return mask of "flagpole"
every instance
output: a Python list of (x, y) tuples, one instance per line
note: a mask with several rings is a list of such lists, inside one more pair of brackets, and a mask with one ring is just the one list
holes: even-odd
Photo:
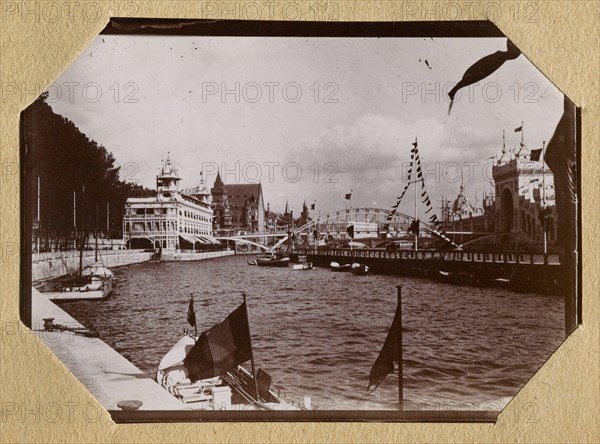
[[(257, 402), (260, 402), (258, 384), (256, 377), (255, 366), (251, 337), (250, 333), (249, 336), (249, 340), (251, 360), (251, 369), (255, 387), (256, 397)], [(246, 299), (246, 293), (242, 293), (244, 305), (246, 313), (246, 318), (249, 319), (247, 306)]]
[(547, 250), (547, 240), (546, 219), (546, 215), (545, 211), (546, 207), (545, 184), (545, 158), (544, 160), (545, 152), (545, 141), (543, 141), (542, 156), (542, 165), (543, 169), (542, 174), (543, 178), (542, 183), (543, 190), (542, 197), (542, 205), (544, 213), (543, 224), (543, 229), (544, 251), (544, 255), (546, 258)]
[[(415, 193), (414, 191), (415, 202), (414, 206), (415, 208), (414, 225), (416, 229), (417, 213), (418, 212), (417, 205), (418, 198), (417, 193), (417, 180), (415, 179), (414, 183), (414, 187)], [(415, 237), (415, 254), (418, 250), (418, 236), (416, 232), (414, 233)], [(415, 152), (415, 156), (416, 158), (416, 154)]]
[(197, 327), (197, 319), (195, 313), (195, 308), (193, 305), (193, 293), (194, 292), (190, 293), (192, 303), (193, 309), (194, 307), (193, 313), (194, 311), (194, 327), (195, 331), (194, 334), (195, 338), (198, 338)]
[(41, 227), (40, 218), (40, 178), (38, 175), (37, 180), (37, 232), (36, 251), (39, 255), (40, 249), (40, 231)]
[(74, 249), (76, 252), (77, 248), (77, 242), (78, 234), (77, 230), (76, 211), (76, 191), (73, 191), (73, 212), (74, 242)]
[(402, 335), (402, 299), (401, 295), (402, 285), (397, 285), (397, 296), (398, 300), (397, 305), (397, 312), (398, 318), (396, 335), (397, 339), (397, 344), (396, 349), (398, 364), (398, 388), (399, 410), (402, 411), (404, 410), (403, 401), (404, 401), (403, 392), (403, 353), (402, 346), (403, 342)]
[(318, 241), (320, 217), (320, 212), (321, 211), (317, 212), (316, 205), (316, 201), (314, 201), (315, 211), (316, 226), (316, 230), (315, 233), (316, 233), (314, 241), (315, 245), (315, 251), (318, 247)]

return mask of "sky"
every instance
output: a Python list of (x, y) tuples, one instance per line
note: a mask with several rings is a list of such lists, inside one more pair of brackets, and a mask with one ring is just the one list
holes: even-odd
[[(490, 188), (492, 158), (502, 150), (502, 133), (505, 129), (507, 150), (519, 144), (522, 135), (513, 131), (524, 122), (524, 140), (529, 149), (540, 148), (552, 135), (562, 114), (563, 94), (523, 55), (504, 64), (498, 71), (471, 88), (462, 89), (449, 115), (447, 93), (470, 65), (482, 57), (506, 47), (506, 38), (318, 38), (122, 36), (100, 35), (48, 89), (50, 103), (55, 112), (72, 120), (86, 135), (111, 151), (121, 167), (121, 178), (153, 189), (161, 160), (170, 155), (178, 167), (183, 187), (197, 186), (201, 169), (210, 189), (219, 168), (225, 183), (262, 183), (265, 203), (274, 211), (283, 211), (286, 203), (298, 214), (304, 201), (315, 204), (320, 215), (349, 207), (390, 208), (404, 187), (412, 142), (417, 138), (425, 172), (426, 186), (434, 206), (439, 207), (443, 195), (455, 199), (462, 179), (469, 199), (481, 201), (482, 192)], [(414, 200), (409, 191), (399, 210), (412, 215)], [(343, 199), (352, 189), (352, 202)]]

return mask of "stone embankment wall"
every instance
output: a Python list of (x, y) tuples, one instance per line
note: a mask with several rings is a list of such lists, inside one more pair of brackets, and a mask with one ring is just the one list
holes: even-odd
[[(33, 282), (77, 272), (79, 268), (79, 251), (66, 251), (64, 252), (41, 253), (32, 255), (32, 280)], [(144, 262), (149, 260), (153, 253), (145, 252), (142, 250), (103, 250), (99, 252), (99, 260), (106, 266), (110, 268)], [(95, 251), (83, 251), (83, 266), (94, 263), (95, 259)]]

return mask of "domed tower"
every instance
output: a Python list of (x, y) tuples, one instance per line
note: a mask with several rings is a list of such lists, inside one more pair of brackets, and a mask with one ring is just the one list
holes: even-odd
[(187, 194), (197, 199), (201, 202), (205, 204), (210, 204), (210, 193), (206, 189), (205, 182), (202, 171), (200, 171), (199, 181), (197, 186), (187, 191)]
[(470, 217), (472, 214), (473, 209), (471, 204), (467, 198), (464, 193), (465, 189), (464, 181), (462, 182), (460, 187), (458, 196), (453, 203), (451, 209), (451, 216), (453, 220), (460, 219), (464, 219)]
[[(492, 167), (492, 174), (495, 190), (495, 212), (494, 216), (495, 226), (495, 231), (508, 234), (506, 239), (512, 241), (523, 241), (527, 238), (535, 240), (541, 231), (537, 215), (536, 200), (544, 200), (546, 206), (554, 206), (553, 175), (547, 171), (543, 158), (532, 159), (532, 152), (540, 153), (542, 149), (530, 151), (525, 145), (523, 135), (523, 124), (514, 132), (521, 132), (520, 148), (515, 154), (514, 158), (506, 158), (503, 154), (497, 164)], [(543, 199), (538, 198), (543, 195)]]
[(178, 172), (168, 153), (167, 159), (162, 161), (163, 162), (160, 174), (156, 176), (157, 188), (157, 195), (159, 196), (170, 197), (179, 194), (179, 183), (181, 179), (178, 175)]

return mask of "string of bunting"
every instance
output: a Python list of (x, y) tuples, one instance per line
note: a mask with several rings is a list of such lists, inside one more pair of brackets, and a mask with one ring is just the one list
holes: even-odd
[[(397, 202), (392, 206), (392, 210), (388, 213), (384, 227), (387, 230), (403, 199), (412, 181), (413, 173), (413, 168), (416, 172), (417, 179), (414, 184), (416, 187), (420, 181), (421, 185), (421, 191), (422, 203), (426, 205), (427, 209), (424, 214), (430, 213), (433, 209), (430, 199), (426, 190), (424, 177), (422, 171), (421, 159), (418, 150), (417, 140), (416, 139), (411, 150), (411, 163), (408, 172), (408, 180), (400, 196), (397, 197)], [(445, 241), (450, 243), (456, 247), (458, 246), (449, 239), (445, 230), (446, 229), (441, 228), (443, 224), (437, 217), (438, 216), (434, 213), (429, 216), (429, 222), (436, 228), (430, 228), (431, 232), (436, 236)]]

